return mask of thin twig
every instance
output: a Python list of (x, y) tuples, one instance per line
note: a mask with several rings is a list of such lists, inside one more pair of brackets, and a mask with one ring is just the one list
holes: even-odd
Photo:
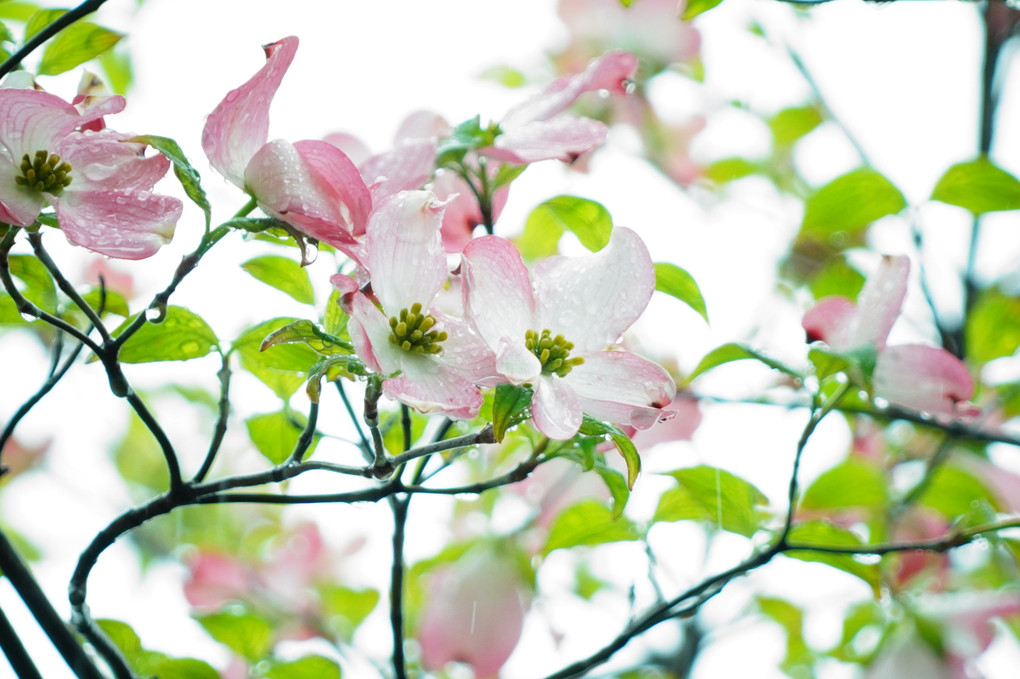
[(107, 0), (85, 0), (81, 5), (66, 12), (26, 41), (25, 45), (5, 60), (0, 66), (0, 79), (19, 65), (24, 59), (61, 30), (78, 20), (96, 11), (104, 4)]

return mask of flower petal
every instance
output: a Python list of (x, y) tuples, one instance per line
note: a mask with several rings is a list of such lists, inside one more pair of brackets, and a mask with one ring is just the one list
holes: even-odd
[(149, 257), (172, 238), (176, 224), (182, 213), (182, 204), (179, 199), (150, 193), (146, 191), (109, 191), (66, 191), (58, 198), (52, 198), (62, 231), (71, 242), (110, 257), (135, 260)]
[(974, 390), (973, 381), (965, 365), (953, 355), (943, 349), (924, 345), (908, 344), (887, 347), (879, 353), (873, 377), (875, 395), (897, 405), (935, 415), (952, 416), (967, 414), (961, 407), (972, 395)]
[(351, 298), (350, 320), (348, 324), (348, 330), (357, 354), (373, 372), (386, 374), (400, 370), (403, 352), (389, 342), (391, 331), (386, 317), (363, 293), (355, 292)]
[(802, 320), (802, 326), (806, 332), (808, 342), (820, 340), (825, 342), (835, 351), (843, 351), (855, 348), (847, 345), (847, 341), (844, 337), (846, 329), (856, 321), (857, 305), (846, 297), (832, 295), (822, 298), (805, 314)]
[(288, 37), (264, 47), (267, 60), (265, 65), (250, 79), (238, 88), (229, 92), (208, 118), (202, 134), (203, 148), (213, 167), (229, 181), (239, 187), (244, 189), (244, 172), (249, 160), (268, 139), (269, 107), (280, 84), (295, 55), (299, 42), (297, 37)]
[(42, 91), (4, 88), (0, 90), (0, 143), (7, 149), (10, 160), (19, 165), (24, 154), (32, 155), (39, 150), (53, 151), (61, 139), (78, 127), (82, 118), (75, 108), (57, 96)]
[(628, 228), (616, 227), (613, 232), (609, 244), (599, 252), (579, 257), (554, 256), (544, 260), (535, 267), (532, 276), (540, 329), (549, 329), (553, 335), (560, 333), (574, 345), (577, 353), (599, 351), (616, 342), (644, 310), (654, 291), (656, 274), (649, 254), (641, 238)]
[(534, 383), (534, 392), (531, 405), (532, 414), (535, 426), (546, 436), (555, 440), (566, 440), (575, 435), (580, 427), (583, 415), (579, 398), (570, 385), (559, 377), (542, 375)]
[(379, 206), (372, 215), (367, 233), (368, 268), (372, 277), (372, 287), (386, 313), (392, 315), (419, 302), (427, 310), (448, 278), (448, 269), (439, 231), (442, 219), (443, 205), (437, 202), (430, 191), (406, 191), (398, 194)]
[(372, 156), (358, 166), (363, 178), (371, 186), (372, 201), (380, 203), (401, 191), (419, 189), (427, 182), (433, 171), (437, 146), (434, 140), (410, 140), (398, 144), (390, 151)]
[(666, 370), (657, 364), (644, 358), (626, 351), (603, 351), (583, 355), (585, 362), (575, 367), (564, 379), (578, 395), (583, 411), (595, 418), (646, 430), (664, 416), (664, 410), (672, 401), (676, 392), (675, 382)]
[(343, 223), (350, 226), (348, 230), (356, 236), (363, 234), (372, 208), (373, 198), (356, 166), (343, 152), (333, 145), (323, 141), (311, 140), (297, 141), (294, 146), (310, 169), (320, 191), (327, 196), (327, 200), (339, 209)]
[(526, 331), (535, 329), (535, 303), (528, 271), (514, 245), (505, 239), (494, 236), (484, 236), (471, 242), (462, 254), (461, 278), (464, 283), (465, 316), (492, 349), (504, 353), (499, 343), (504, 338), (512, 344), (524, 345)]
[(496, 374), (495, 359), (493, 352), (478, 334), (472, 331), (467, 322), (445, 314), (434, 307), (428, 311), (438, 320), (437, 328), (447, 333), (447, 339), (442, 342), (442, 353), (435, 356), (435, 360), (449, 369), (459, 373), (476, 384), (492, 382)]
[(33, 223), (41, 211), (45, 201), (41, 194), (16, 184), (15, 177), (20, 176), (20, 169), (6, 157), (0, 154), (0, 222), (20, 226), (26, 226)]
[(873, 342), (880, 351), (885, 345), (886, 339), (900, 311), (906, 292), (910, 263), (909, 258), (905, 256), (883, 256), (878, 268), (867, 280), (858, 297), (855, 322), (848, 326), (846, 339), (851, 349)]
[(494, 140), (493, 146), (482, 149), (478, 152), (488, 157), (509, 163), (524, 164), (552, 159), (569, 162), (601, 145), (608, 134), (608, 129), (603, 123), (590, 119), (564, 115), (548, 121), (542, 120), (509, 129)]
[(442, 413), (452, 418), (469, 419), (477, 416), (483, 401), (480, 391), (471, 381), (442, 365), (429, 356), (409, 354), (405, 353), (402, 358), (402, 375), (383, 381), (383, 390), (385, 394), (423, 413)]
[(128, 190), (148, 190), (165, 175), (170, 166), (170, 161), (160, 153), (149, 156), (144, 156), (145, 144), (124, 141), (134, 136), (105, 130), (101, 132), (73, 133), (64, 138), (58, 146), (61, 157), (72, 166), (71, 176), (72, 180), (71, 189), (76, 191), (99, 189)]

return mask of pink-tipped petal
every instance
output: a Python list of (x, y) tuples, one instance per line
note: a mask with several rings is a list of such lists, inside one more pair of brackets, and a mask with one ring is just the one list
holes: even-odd
[(81, 117), (75, 108), (55, 95), (43, 91), (2, 88), (0, 92), (0, 138), (11, 161), (19, 165), (24, 154), (33, 155), (36, 151), (43, 150), (53, 152), (59, 141), (80, 125)]
[(924, 345), (907, 344), (886, 347), (879, 355), (874, 373), (874, 394), (893, 404), (935, 415), (955, 417), (966, 413), (961, 410), (974, 391), (974, 385), (970, 373), (961, 361), (943, 349)]
[(564, 380), (557, 377), (542, 375), (533, 384), (534, 388), (531, 409), (535, 426), (548, 438), (556, 440), (565, 440), (575, 436), (582, 422), (583, 414), (579, 398), (574, 391)]
[(509, 129), (495, 139), (494, 145), (479, 151), (482, 155), (508, 163), (524, 164), (553, 159), (569, 162), (603, 144), (609, 130), (603, 123), (591, 119), (568, 116), (560, 116), (550, 120), (540, 120)]
[(436, 356), (435, 360), (441, 365), (460, 374), (476, 384), (491, 382), (496, 374), (495, 359), (492, 351), (479, 335), (475, 333), (465, 321), (447, 315), (434, 308), (429, 311), (438, 320), (437, 327), (447, 334), (447, 339), (442, 342), (442, 353)]
[(136, 190), (148, 190), (167, 173), (171, 163), (163, 154), (144, 155), (146, 144), (123, 141), (134, 135), (105, 131), (69, 134), (61, 143), (59, 148), (62, 159), (72, 166), (72, 182), (70, 189), (76, 191), (99, 189)]
[(372, 208), (373, 198), (356, 166), (340, 149), (326, 142), (314, 140), (305, 140), (294, 143), (294, 147), (308, 166), (319, 190), (325, 195), (328, 202), (334, 205), (339, 212), (342, 223), (349, 226), (348, 230), (355, 236), (363, 234)]
[(372, 155), (368, 146), (359, 138), (351, 134), (343, 132), (337, 132), (326, 135), (322, 140), (335, 146), (345, 153), (356, 165), (368, 159)]
[(645, 309), (655, 288), (655, 271), (649, 254), (641, 238), (628, 228), (614, 228), (609, 244), (599, 252), (577, 257), (554, 256), (544, 260), (535, 267), (533, 277), (539, 329), (549, 329), (553, 335), (560, 333), (575, 346), (575, 353), (599, 351), (616, 342)]
[(61, 197), (52, 199), (62, 230), (71, 242), (96, 252), (115, 258), (135, 260), (149, 257), (172, 238), (176, 224), (182, 213), (182, 202), (176, 198), (139, 191), (65, 191)]
[(604, 351), (584, 355), (584, 363), (573, 368), (564, 379), (577, 393), (584, 411), (595, 418), (646, 430), (664, 416), (664, 410), (672, 401), (676, 392), (675, 382), (664, 368), (644, 358), (625, 351)]
[(626, 89), (626, 82), (634, 77), (638, 64), (637, 57), (629, 52), (615, 50), (593, 60), (583, 72), (574, 76), (566, 76), (556, 80), (534, 97), (516, 106), (507, 113), (501, 124), (505, 130), (523, 125), (532, 121), (547, 120), (564, 111), (576, 101), (578, 97), (587, 92), (603, 90), (614, 93), (624, 93)]
[(431, 111), (423, 110), (418, 110), (406, 116), (399, 126), (394, 138), (397, 143), (407, 140), (422, 139), (435, 140), (451, 133), (451, 127), (441, 116)]
[(432, 140), (412, 140), (400, 143), (388, 152), (370, 157), (358, 166), (363, 178), (371, 187), (372, 200), (378, 204), (403, 190), (420, 189), (430, 177), (434, 168), (436, 149), (436, 142)]
[(497, 351), (501, 339), (505, 338), (512, 344), (524, 345), (526, 331), (531, 330), (542, 330), (535, 327), (535, 306), (529, 274), (515, 246), (505, 239), (494, 236), (484, 236), (471, 242), (462, 254), (461, 276), (464, 283), (465, 303), (465, 316), (491, 348)]
[(880, 351), (885, 345), (886, 339), (900, 311), (906, 293), (910, 264), (909, 258), (905, 256), (883, 256), (878, 268), (867, 280), (858, 297), (855, 323), (850, 325), (847, 340), (853, 348), (873, 342)]
[(389, 342), (391, 331), (388, 320), (378, 308), (362, 293), (354, 293), (351, 298), (350, 319), (348, 329), (357, 354), (372, 371), (379, 373), (391, 373), (400, 370), (403, 352)]
[(443, 207), (429, 191), (406, 191), (398, 194), (377, 208), (372, 215), (367, 235), (368, 267), (372, 277), (373, 290), (387, 314), (394, 315), (418, 302), (427, 310), (448, 278), (448, 269), (439, 231), (442, 219)]
[(288, 37), (264, 47), (267, 62), (250, 80), (238, 88), (229, 92), (208, 118), (202, 134), (203, 148), (213, 167), (229, 181), (239, 187), (244, 189), (244, 172), (249, 160), (268, 139), (269, 109), (273, 98), (296, 53), (299, 41), (297, 37)]
[(477, 416), (483, 400), (479, 390), (472, 382), (427, 356), (405, 354), (401, 364), (403, 372), (400, 376), (383, 381), (383, 391), (388, 396), (414, 408), (423, 413), (441, 413), (455, 419), (469, 419)]
[(823, 341), (829, 345), (834, 351), (843, 351), (855, 348), (848, 345), (848, 340), (845, 336), (846, 330), (854, 321), (857, 311), (856, 305), (850, 300), (841, 296), (828, 296), (818, 301), (803, 317), (802, 326), (806, 333), (808, 342)]

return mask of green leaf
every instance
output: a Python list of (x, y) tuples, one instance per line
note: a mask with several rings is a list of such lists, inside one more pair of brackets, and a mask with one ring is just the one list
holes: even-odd
[(706, 167), (704, 173), (705, 177), (715, 184), (720, 185), (755, 174), (760, 170), (759, 165), (741, 157), (728, 157), (713, 162)]
[(57, 293), (55, 284), (48, 270), (34, 255), (10, 255), (9, 260), (9, 270), (11, 274), (22, 281), (26, 285), (21, 291), (23, 296), (39, 308), (50, 313), (55, 313), (57, 309)]
[(904, 196), (891, 182), (878, 172), (868, 167), (862, 167), (836, 178), (821, 188), (806, 201), (804, 215), (801, 227), (801, 236), (816, 240), (826, 241), (837, 232), (844, 231), (852, 234), (862, 231), (873, 222), (885, 216), (898, 213), (908, 205)]
[(933, 472), (927, 487), (917, 501), (934, 510), (950, 521), (970, 515), (983, 516), (989, 509), (994, 510), (1001, 509), (1000, 504), (986, 485), (974, 475), (958, 467), (942, 465)]
[(482, 79), (498, 83), (509, 88), (518, 88), (527, 84), (527, 80), (524, 74), (520, 70), (504, 65), (498, 65), (484, 70), (479, 76)]
[(124, 297), (115, 291), (108, 289), (103, 293), (97, 288), (96, 288), (83, 295), (83, 299), (94, 309), (98, 311), (101, 305), (102, 307), (103, 315), (112, 314), (123, 317), (127, 317), (130, 313), (128, 303)]
[[(852, 547), (861, 546), (862, 542), (850, 531), (823, 521), (811, 521), (794, 526), (788, 538), (788, 543), (828, 547)], [(877, 597), (879, 590), (879, 568), (877, 563), (861, 563), (853, 555), (804, 550), (783, 552), (786, 556), (804, 561), (822, 563), (860, 578), (870, 585)]]
[(213, 668), (203, 661), (190, 658), (172, 658), (160, 653), (147, 650), (143, 648), (137, 635), (127, 624), (116, 620), (100, 619), (95, 622), (119, 650), (136, 674), (147, 677), (159, 677), (159, 679), (219, 679), (219, 675)]
[(286, 325), (273, 332), (264, 339), (260, 347), (260, 351), (265, 351), (270, 347), (282, 344), (300, 343), (308, 346), (321, 355), (328, 356), (353, 353), (354, 349), (353, 345), (345, 339), (331, 335), (316, 326), (313, 322), (306, 320), (301, 320)]
[(619, 428), (609, 423), (599, 421), (584, 414), (579, 434), (587, 436), (609, 437), (625, 460), (627, 468), (627, 483), (628, 489), (632, 489), (640, 472), (641, 464), (640, 458), (637, 450), (630, 438)]
[(689, 0), (686, 4), (681, 18), (685, 21), (689, 21), (701, 14), (715, 7), (720, 4), (723, 0)]
[(674, 297), (688, 305), (708, 322), (706, 304), (696, 282), (687, 271), (675, 265), (663, 262), (654, 263), (655, 275), (655, 289)]
[(230, 610), (211, 614), (196, 616), (196, 619), (215, 640), (221, 643), (252, 663), (258, 662), (265, 658), (272, 646), (273, 626), (269, 621), (251, 612)]
[(348, 325), (349, 315), (339, 306), (339, 290), (334, 288), (326, 304), (322, 319), (323, 326), (326, 333), (349, 341)]
[(874, 510), (881, 510), (889, 500), (888, 491), (884, 474), (872, 464), (856, 460), (848, 460), (822, 473), (805, 491), (800, 503), (801, 508), (814, 510), (825, 509), (840, 509), (854, 507), (862, 507)]
[(874, 344), (869, 343), (851, 351), (843, 352), (835, 352), (829, 349), (813, 348), (809, 350), (809, 359), (815, 367), (816, 375), (820, 381), (839, 373), (844, 373), (856, 384), (863, 387), (867, 387), (871, 384), (871, 380), (877, 360), (877, 350)]
[(530, 387), (506, 384), (496, 386), (492, 410), (493, 434), (497, 442), (502, 442), (506, 431), (527, 419), (533, 391)]
[(322, 356), (311, 368), (308, 373), (308, 379), (306, 390), (310, 400), (315, 403), (319, 402), (321, 390), (321, 383), (323, 379), (332, 382), (342, 377), (352, 378), (356, 375), (364, 376), (368, 374), (365, 366), (356, 356), (339, 354), (331, 356)]
[(206, 194), (201, 185), (201, 178), (199, 172), (192, 166), (176, 141), (169, 138), (152, 135), (143, 135), (132, 138), (130, 141), (147, 144), (161, 153), (172, 163), (175, 175), (181, 184), (188, 198), (204, 212), (206, 229), (208, 232), (211, 222), (211, 207)]
[(623, 474), (607, 465), (603, 455), (597, 449), (597, 445), (603, 441), (602, 436), (578, 440), (576, 447), (563, 448), (556, 451), (555, 455), (570, 460), (575, 463), (585, 472), (591, 471), (598, 474), (610, 492), (612, 500), (612, 515), (614, 519), (621, 516), (629, 500), (630, 490), (626, 479)]
[(240, 266), (258, 280), (271, 286), (287, 294), (299, 302), (306, 304), (314, 304), (314, 292), (307, 270), (289, 258), (275, 255), (268, 255), (249, 260)]
[(610, 509), (595, 500), (584, 500), (564, 510), (552, 523), (542, 554), (546, 555), (556, 549), (583, 546), (590, 546), (621, 541), (640, 540), (640, 532), (634, 524), (624, 517), (614, 518)]
[(548, 234), (547, 239), (555, 233), (557, 242), (560, 234), (567, 230), (573, 232), (584, 246), (592, 252), (599, 251), (608, 244), (612, 229), (612, 220), (608, 211), (597, 202), (569, 195), (559, 195), (544, 202), (535, 208), (528, 217), (525, 226), (525, 236), (530, 231), (536, 231), (540, 234)]
[(37, 3), (17, 0), (6, 0), (0, 3), (0, 18), (11, 19), (20, 22), (28, 22), (34, 13), (39, 12), (39, 7)]
[(1020, 297), (1006, 295), (997, 287), (982, 292), (967, 318), (965, 328), (965, 345), (968, 358), (980, 364), (999, 358), (1013, 355), (1020, 346)]
[(795, 142), (815, 129), (823, 120), (821, 113), (814, 105), (784, 108), (767, 121), (772, 133), (774, 144), (778, 147), (791, 147)]
[[(281, 464), (288, 459), (293, 452), (307, 422), (303, 415), (281, 411), (273, 413), (263, 414), (250, 417), (245, 422), (250, 439), (262, 455), (275, 465)], [(312, 441), (305, 454), (305, 458), (312, 453), (321, 436), (313, 435)]]
[(343, 639), (350, 640), (355, 631), (369, 614), (374, 610), (380, 599), (379, 591), (372, 589), (354, 589), (337, 585), (325, 585), (318, 589), (319, 597), (323, 607), (323, 615), (331, 627)]
[(766, 515), (760, 508), (768, 504), (766, 496), (749, 482), (726, 471), (708, 466), (697, 466), (669, 472), (678, 482), (679, 486), (662, 493), (652, 521), (670, 522), (684, 520), (693, 520), (710, 524), (719, 529), (750, 537), (761, 528), (761, 524)]
[(301, 344), (284, 344), (273, 346), (264, 351), (260, 351), (263, 340), (274, 331), (299, 319), (283, 317), (266, 321), (245, 331), (232, 345), (231, 351), (237, 352), (240, 358), (241, 366), (260, 380), (282, 399), (287, 400), (304, 382), (308, 372), (319, 359), (319, 355), (310, 348)]
[(811, 669), (815, 659), (814, 655), (806, 643), (803, 635), (804, 621), (803, 611), (799, 608), (786, 600), (770, 597), (758, 596), (756, 600), (758, 607), (763, 614), (777, 623), (784, 629), (787, 638), (786, 653), (779, 667), (790, 677), (809, 677), (813, 674)]
[(699, 363), (684, 382), (688, 384), (702, 374), (723, 364), (740, 360), (755, 359), (771, 368), (778, 370), (797, 379), (802, 379), (797, 372), (781, 363), (762, 354), (744, 345), (736, 343), (727, 343), (709, 352)]
[(1020, 208), (1020, 180), (995, 165), (986, 157), (982, 156), (974, 160), (953, 165), (943, 175), (938, 181), (933, 191), (931, 199), (967, 209), (975, 216), (990, 212), (1014, 210)]
[(37, 70), (39, 75), (54, 75), (66, 72), (98, 56), (111, 48), (125, 36), (119, 33), (87, 21), (77, 21), (62, 30), (47, 43)]
[[(46, 27), (58, 19), (68, 11), (65, 9), (40, 9), (30, 15), (27, 19), (24, 34), (24, 42), (28, 41)], [(1, 7), (14, 3), (1, 3)]]
[(115, 50), (109, 50), (100, 55), (98, 60), (106, 80), (113, 92), (120, 94), (126, 94), (133, 84), (134, 76), (131, 58), (127, 52), (122, 53)]
[(468, 151), (491, 146), (500, 131), (497, 125), (493, 124), (483, 128), (480, 122), (480, 116), (475, 117), (456, 126), (449, 137), (441, 140), (436, 152), (436, 167), (455, 166), (463, 160)]
[(157, 441), (150, 430), (135, 413), (131, 412), (128, 422), (127, 430), (111, 451), (117, 471), (123, 480), (138, 485), (149, 491), (161, 491), (166, 489), (169, 479), (165, 457)]
[(10, 30), (5, 23), (0, 22), (0, 43), (14, 43), (15, 39), (13, 35)]
[[(141, 363), (165, 361), (188, 360), (205, 356), (218, 346), (218, 340), (209, 325), (198, 315), (184, 307), (168, 306), (166, 316), (160, 324), (146, 323), (121, 346), (118, 357), (122, 363)], [(133, 323), (139, 314), (135, 314), (123, 322), (113, 333), (116, 337)]]
[(261, 675), (266, 679), (341, 679), (341, 671), (336, 662), (322, 656), (312, 655), (288, 662), (275, 662)]
[(810, 281), (810, 289), (816, 301), (826, 296), (837, 295), (852, 299), (856, 299), (862, 288), (865, 280), (863, 275), (848, 264), (845, 258), (840, 256), (830, 259), (826, 264)]

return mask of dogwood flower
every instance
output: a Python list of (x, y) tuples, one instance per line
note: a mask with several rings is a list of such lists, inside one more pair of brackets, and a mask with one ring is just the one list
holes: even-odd
[(564, 113), (582, 94), (595, 91), (623, 94), (636, 71), (639, 60), (631, 53), (615, 49), (592, 61), (584, 71), (577, 75), (558, 78), (533, 97), (510, 109), (498, 124), (501, 131), (491, 146), (480, 150), (481, 154), (504, 162), (526, 164), (547, 159), (572, 160), (602, 144), (608, 132), (607, 127), (601, 122)]
[(152, 186), (167, 172), (170, 163), (163, 155), (144, 156), (145, 144), (126, 141), (133, 136), (107, 130), (95, 131), (84, 128), (124, 108), (124, 97), (112, 96), (93, 102), (82, 112), (55, 95), (36, 90), (1, 88), (0, 93), (0, 222), (20, 226), (32, 225), (47, 203), (54, 208), (62, 230), (70, 242), (107, 256), (124, 259), (141, 259), (152, 255), (171, 238), (182, 211), (181, 200), (151, 193)]
[(822, 340), (836, 352), (849, 352), (872, 345), (878, 353), (873, 375), (874, 395), (897, 405), (937, 415), (954, 416), (973, 413), (964, 405), (974, 392), (973, 381), (965, 365), (953, 355), (941, 348), (918, 344), (886, 345), (887, 336), (900, 312), (906, 292), (910, 263), (906, 256), (884, 256), (876, 272), (867, 281), (855, 303), (845, 297), (833, 296), (824, 298), (805, 314), (802, 323), (809, 341)]
[(491, 354), (465, 322), (440, 311), (436, 301), (448, 278), (446, 256), (441, 244), (440, 233), (443, 205), (428, 191), (404, 191), (389, 199), (373, 212), (366, 235), (367, 267), (371, 274), (371, 289), (378, 301), (378, 307), (348, 276), (338, 275), (331, 279), (343, 295), (351, 315), (348, 328), (357, 353), (371, 370), (383, 375), (399, 374), (382, 381), (383, 393), (422, 412), (442, 412), (454, 418), (468, 418), (476, 416), (483, 400), (474, 382), (491, 373)]
[(531, 410), (536, 427), (549, 438), (564, 440), (578, 433), (584, 411), (595, 418), (646, 429), (658, 421), (675, 394), (675, 383), (665, 368), (616, 346), (622, 334), (640, 316), (654, 291), (655, 279), (651, 258), (639, 236), (628, 228), (615, 228), (608, 245), (597, 253), (578, 257), (553, 256), (538, 264), (531, 276), (513, 244), (496, 236), (484, 236), (469, 243), (462, 256), (466, 317), (495, 354), (497, 374), (514, 385), (530, 383), (534, 388)]
[(203, 148), (213, 167), (229, 181), (254, 197), (263, 211), (293, 226), (305, 234), (336, 247), (360, 261), (363, 251), (355, 236), (363, 235), (372, 206), (372, 197), (353, 162), (337, 146), (321, 140), (306, 140), (293, 143), (281, 139), (267, 142), (270, 104), (299, 47), (297, 37), (288, 37), (264, 47), (267, 62), (250, 80), (228, 94), (208, 117), (202, 136)]

